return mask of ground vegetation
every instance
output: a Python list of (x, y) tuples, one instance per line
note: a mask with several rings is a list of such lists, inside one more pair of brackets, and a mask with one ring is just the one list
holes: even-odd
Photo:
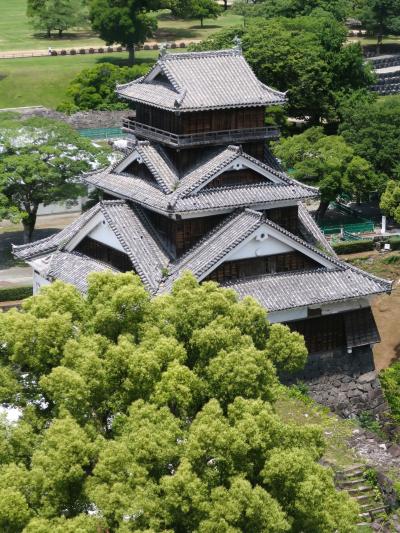
[(40, 31), (45, 31), (47, 38), (50, 38), (53, 31), (57, 31), (59, 37), (62, 37), (63, 32), (69, 29), (85, 25), (87, 22), (87, 11), (86, 6), (83, 0), (28, 0), (27, 5), (27, 15), (30, 19), (34, 28)]

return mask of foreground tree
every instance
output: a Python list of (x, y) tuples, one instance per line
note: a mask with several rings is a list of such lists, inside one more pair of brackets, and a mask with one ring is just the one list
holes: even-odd
[(32, 21), (34, 28), (46, 31), (46, 34), (50, 39), (52, 31), (57, 30), (60, 37), (65, 30), (79, 26), (87, 21), (87, 15), (83, 0), (28, 0), (27, 9), (27, 15)]
[(250, 298), (239, 301), (235, 293), (210, 282), (200, 285), (187, 273), (173, 287), (172, 293), (151, 300), (137, 277), (130, 273), (120, 274), (91, 274), (87, 298), (83, 298), (73, 287), (57, 282), (23, 304), (23, 310), (0, 314), (0, 347), (2, 382), (0, 401), (23, 408), (23, 415), (15, 426), (0, 425), (0, 524), (7, 524), (7, 531), (83, 531), (173, 531), (274, 533), (309, 531), (320, 533), (355, 531), (357, 508), (345, 493), (336, 492), (331, 471), (317, 464), (325, 446), (322, 434), (315, 426), (300, 426), (282, 421), (274, 410), (274, 399), (279, 388), (275, 367), (292, 372), (302, 367), (307, 355), (302, 337), (283, 326), (269, 325), (265, 310)]
[(364, 194), (375, 191), (379, 188), (379, 180), (371, 164), (363, 158), (355, 154), (354, 150), (345, 141), (342, 136), (328, 136), (323, 133), (323, 129), (319, 127), (307, 129), (304, 133), (280, 140), (274, 147), (274, 152), (286, 168), (293, 170), (293, 177), (302, 181), (309, 182), (319, 187), (321, 195), (320, 205), (317, 212), (317, 218), (322, 218), (326, 211), (331, 201), (335, 201), (341, 194), (346, 193), (359, 202)]
[(107, 159), (104, 151), (95, 147), (65, 123), (47, 119), (37, 118), (24, 121), (9, 121), (0, 123), (0, 143), (3, 149), (0, 153), (0, 218), (7, 218), (16, 222), (22, 222), (24, 230), (24, 242), (30, 241), (34, 230), (39, 204), (47, 205), (54, 202), (69, 201), (75, 199), (85, 191), (79, 183), (79, 175), (93, 167), (106, 164)]
[(129, 55), (129, 64), (132, 65), (135, 60), (135, 51), (134, 46), (145, 41), (147, 39), (152, 36), (157, 27), (157, 20), (150, 12), (161, 8), (161, 4), (160, 0), (151, 0), (150, 2), (145, 0), (93, 0), (90, 5), (90, 16), (93, 30), (99, 33), (100, 37), (105, 40), (108, 45), (116, 43), (127, 47)]

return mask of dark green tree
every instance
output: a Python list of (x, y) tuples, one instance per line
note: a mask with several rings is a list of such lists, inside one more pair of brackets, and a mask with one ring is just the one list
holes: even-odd
[(157, 21), (152, 11), (159, 9), (162, 4), (160, 0), (93, 0), (90, 5), (90, 16), (93, 30), (99, 33), (100, 37), (106, 41), (109, 45), (116, 43), (121, 44), (127, 48), (129, 55), (129, 64), (132, 65), (135, 60), (135, 51), (134, 46), (145, 41), (148, 38), (152, 36), (157, 26)]
[(199, 19), (202, 28), (204, 24), (204, 19), (209, 18), (215, 19), (221, 12), (221, 8), (215, 0), (178, 0), (172, 3), (171, 8), (173, 14), (179, 18), (190, 19)]
[(275, 155), (279, 158), (287, 169), (293, 169), (293, 176), (297, 179), (319, 186), (321, 197), (320, 205), (317, 214), (318, 219), (323, 217), (330, 202), (335, 200), (344, 192), (360, 202), (363, 194), (377, 190), (379, 186), (379, 180), (371, 164), (365, 159), (355, 154), (353, 148), (347, 144), (342, 136), (326, 136), (321, 127), (307, 129), (304, 133), (283, 139), (274, 146)]
[(88, 110), (92, 109), (103, 110), (119, 110), (128, 108), (128, 104), (117, 97), (116, 90), (116, 85), (126, 83), (135, 79), (145, 74), (148, 70), (148, 66), (136, 65), (132, 67), (119, 67), (109, 63), (102, 63), (91, 68), (82, 70), (71, 82), (67, 91), (67, 95), (72, 99), (72, 102), (66, 101), (59, 105), (57, 110), (70, 113), (80, 110)]
[(90, 170), (92, 165), (104, 165), (107, 161), (105, 151), (95, 147), (92, 143), (82, 137), (72, 128), (65, 123), (43, 118), (23, 121), (10, 121), (0, 126), (0, 142), (3, 146), (0, 156), (0, 216), (15, 221), (21, 221), (24, 228), (24, 238), (26, 242), (30, 241), (35, 225), (39, 205), (72, 200), (84, 193), (78, 179), (83, 172)]
[(7, 379), (1, 381), (0, 402), (22, 408), (22, 417), (12, 427), (0, 419), (0, 528), (7, 533), (93, 532), (184, 531), (261, 533), (355, 531), (358, 508), (346, 494), (335, 491), (332, 472), (318, 464), (325, 448), (321, 429), (283, 421), (273, 408), (276, 396), (283, 393), (274, 367), (289, 371), (302, 367), (306, 354), (303, 337), (284, 326), (269, 325), (266, 311), (250, 298), (240, 301), (234, 291), (221, 288), (214, 282), (199, 284), (189, 272), (176, 282), (171, 293), (151, 299), (136, 274), (91, 274), (87, 298), (74, 288), (59, 282), (44, 288), (39, 295), (25, 301), (21, 309), (0, 314), (0, 362)]
[(369, 33), (375, 35), (377, 38), (377, 53), (380, 54), (380, 48), (384, 36), (389, 34), (400, 35), (400, 0), (360, 0), (358, 16), (362, 23)]
[(57, 30), (60, 37), (65, 30), (79, 26), (87, 21), (87, 11), (83, 0), (28, 0), (27, 7), (27, 15), (31, 20), (34, 28), (46, 31), (47, 37), (51, 37), (51, 32)]

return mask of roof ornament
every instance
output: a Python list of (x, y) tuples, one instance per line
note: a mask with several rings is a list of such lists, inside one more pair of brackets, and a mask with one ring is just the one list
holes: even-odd
[(233, 39), (234, 45), (235, 45), (234, 47), (237, 51), (241, 52), (242, 50), (242, 42), (240, 38), (236, 35)]
[(159, 58), (163, 58), (166, 55), (167, 51), (167, 43), (162, 43), (160, 46)]

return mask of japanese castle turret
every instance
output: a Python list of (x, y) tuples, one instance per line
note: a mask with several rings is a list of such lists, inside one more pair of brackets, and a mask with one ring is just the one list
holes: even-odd
[(135, 271), (153, 296), (168, 291), (182, 272), (189, 269), (199, 281), (212, 280), (236, 290), (241, 298), (249, 294), (268, 309), (270, 322), (283, 322), (304, 335), (311, 356), (307, 371), (312, 376), (322, 373), (320, 361), (328, 368), (332, 360), (359, 361), (365, 371), (373, 370), (372, 345), (380, 340), (370, 306), (372, 296), (391, 291), (391, 283), (368, 274), (339, 260), (304, 205), (304, 200), (318, 197), (318, 190), (294, 180), (284, 173), (268, 149), (268, 142), (279, 137), (277, 127), (264, 125), (269, 106), (285, 103), (285, 94), (266, 86), (257, 79), (238, 46), (231, 50), (187, 53), (161, 53), (157, 63), (147, 75), (117, 88), (119, 96), (135, 104), (136, 115), (124, 121), (123, 127), (129, 141), (127, 153), (119, 162), (105, 169), (87, 174), (83, 181), (101, 191), (103, 200), (57, 234), (30, 244), (14, 247), (14, 254), (30, 264), (34, 271), (34, 290), (56, 279), (71, 283), (85, 293), (87, 274), (94, 271)]

